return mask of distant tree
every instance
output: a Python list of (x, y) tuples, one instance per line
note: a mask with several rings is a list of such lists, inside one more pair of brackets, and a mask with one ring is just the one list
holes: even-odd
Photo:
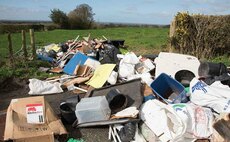
[(87, 29), (91, 28), (94, 22), (93, 16), (96, 15), (93, 12), (91, 7), (87, 4), (80, 4), (82, 5), (78, 5), (73, 11), (69, 12), (68, 16), (69, 20), (70, 28), (74, 29), (76, 28), (83, 29)]
[(53, 22), (54, 23), (60, 26), (60, 28), (68, 28), (69, 27), (68, 20), (68, 16), (62, 11), (58, 9), (54, 9), (50, 11), (52, 12), (51, 13), (49, 17), (50, 17)]

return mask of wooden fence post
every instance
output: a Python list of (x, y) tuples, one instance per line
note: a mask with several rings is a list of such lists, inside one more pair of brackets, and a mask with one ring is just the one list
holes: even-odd
[(8, 33), (8, 45), (9, 53), (10, 63), (11, 67), (15, 68), (14, 67), (14, 62), (13, 51), (12, 44), (11, 35), (12, 34)]
[[(169, 35), (170, 39), (175, 35), (176, 27), (176, 21), (174, 17), (173, 22), (172, 20), (170, 26)], [(169, 52), (173, 52), (174, 50), (172, 43), (171, 41), (169, 47)]]
[(30, 29), (30, 34), (31, 46), (32, 50), (33, 60), (37, 59), (36, 58), (36, 54), (35, 45), (34, 30), (33, 29)]
[(27, 55), (26, 42), (26, 35), (24, 30), (22, 30), (22, 46), (24, 58), (26, 60), (27, 59)]

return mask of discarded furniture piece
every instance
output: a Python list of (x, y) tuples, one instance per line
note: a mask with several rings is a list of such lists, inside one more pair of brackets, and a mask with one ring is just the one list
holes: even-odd
[(184, 103), (188, 102), (188, 97), (186, 95), (185, 88), (177, 81), (171, 77), (164, 73), (163, 73), (159, 75), (150, 85), (155, 95), (156, 95), (166, 103)]
[(12, 99), (7, 111), (6, 122), (5, 132), (4, 136), (4, 140), (15, 140), (29, 142), (33, 141), (34, 142), (41, 142), (39, 141), (48, 142), (54, 142), (54, 135), (59, 135), (66, 134), (67, 132), (61, 121), (57, 117), (54, 113), (48, 102), (47, 103), (43, 96), (39, 96), (37, 97), (32, 97), (16, 99)]
[[(184, 81), (187, 86), (191, 80), (195, 77), (198, 77), (198, 70), (197, 70), (200, 64), (199, 60), (195, 57), (194, 56), (181, 54), (173, 53), (160, 52), (158, 56), (154, 61), (156, 65), (155, 77), (159, 76), (161, 73), (165, 73), (169, 75), (173, 78), (177, 79), (177, 81), (181, 82), (182, 84)], [(177, 75), (177, 78), (176, 77)]]

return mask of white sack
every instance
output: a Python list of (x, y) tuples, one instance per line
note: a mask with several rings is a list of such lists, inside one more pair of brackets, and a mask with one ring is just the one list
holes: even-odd
[(199, 139), (200, 138), (207, 138), (211, 136), (213, 132), (212, 124), (213, 122), (213, 115), (210, 109), (199, 106), (196, 105), (191, 103), (189, 104), (184, 104), (180, 103), (182, 104), (172, 104), (172, 106), (176, 112), (181, 118), (187, 126), (186, 128), (186, 132), (184, 136), (184, 137), (189, 138)]
[(43, 81), (36, 79), (29, 79), (29, 83), (30, 81), (29, 86), (30, 90), (28, 94), (32, 95), (41, 94), (48, 94), (59, 93), (63, 92), (62, 88), (61, 87), (60, 88), (61, 84), (57, 82), (53, 83), (48, 83), (50, 82)]
[(139, 60), (136, 55), (132, 52), (131, 53), (127, 53), (124, 57), (120, 62), (119, 67), (119, 76), (122, 77), (127, 77), (133, 75), (134, 75), (135, 67), (134, 69), (135, 65), (135, 64), (139, 63)]
[(186, 126), (181, 119), (177, 114), (173, 108), (171, 106), (164, 104), (157, 100), (150, 100), (148, 101), (142, 105), (140, 114), (141, 116), (141, 118), (144, 122), (158, 137), (162, 142), (169, 142), (167, 141), (173, 142), (178, 141), (181, 137), (182, 139), (184, 132), (185, 134)]
[(191, 94), (190, 99), (193, 103), (198, 105), (203, 106), (209, 107), (215, 109), (213, 110), (219, 113), (224, 112), (230, 112), (230, 89), (228, 88), (218, 87), (218, 86), (214, 84), (214, 86), (209, 86), (202, 81), (201, 81), (196, 78), (194, 78), (190, 83), (190, 90)]

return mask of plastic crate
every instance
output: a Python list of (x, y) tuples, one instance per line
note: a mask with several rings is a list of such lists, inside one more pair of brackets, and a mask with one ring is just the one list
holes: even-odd
[(178, 103), (184, 103), (188, 102), (188, 97), (186, 96), (186, 92), (184, 86), (174, 79), (168, 75), (164, 73), (161, 73), (151, 84), (150, 86), (155, 94), (159, 97), (165, 102), (168, 103), (173, 103), (171, 104)]
[(109, 107), (108, 103), (105, 97), (106, 96), (96, 96), (98, 97), (93, 97), (85, 98), (81, 99), (81, 100), (76, 106), (76, 108), (75, 113), (78, 120), (78, 124), (84, 123), (97, 121), (101, 121), (108, 120), (110, 116), (111, 112), (110, 108)]

